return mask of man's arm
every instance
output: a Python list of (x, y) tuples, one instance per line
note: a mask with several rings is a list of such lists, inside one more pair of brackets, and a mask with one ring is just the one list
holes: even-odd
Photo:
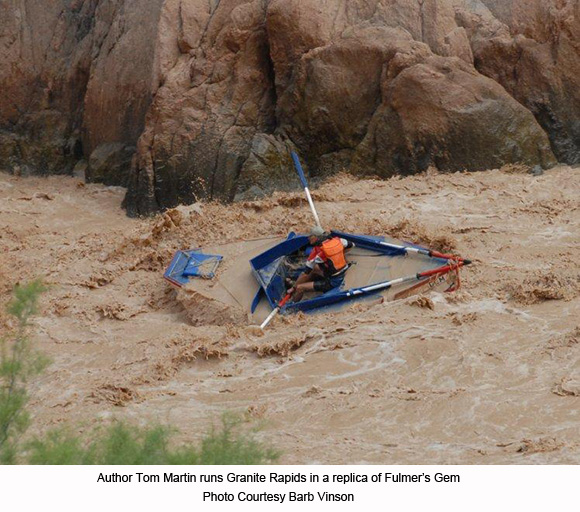
[(346, 252), (355, 247), (355, 244), (352, 242), (348, 241), (345, 239), (342, 238), (340, 239), (345, 251)]

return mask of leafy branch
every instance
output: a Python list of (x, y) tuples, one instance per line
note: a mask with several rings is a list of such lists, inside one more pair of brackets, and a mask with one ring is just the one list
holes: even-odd
[(27, 383), (30, 378), (39, 374), (47, 366), (47, 359), (34, 349), (28, 336), (28, 330), (33, 316), (37, 313), (39, 296), (47, 289), (39, 279), (22, 286), (17, 286), (14, 290), (12, 299), (7, 306), (7, 312), (15, 318), (16, 324), (14, 331), (0, 339), (0, 463), (15, 463), (19, 438), (29, 425), (29, 416), (25, 408), (28, 401)]

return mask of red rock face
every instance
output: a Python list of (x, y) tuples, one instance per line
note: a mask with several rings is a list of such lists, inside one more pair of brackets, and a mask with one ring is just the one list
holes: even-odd
[(473, 44), (477, 70), (501, 84), (511, 95), (532, 112), (550, 138), (553, 151), (559, 160), (571, 164), (580, 164), (580, 95), (578, 91), (580, 66), (580, 0), (515, 0), (511, 2), (496, 0), (482, 0), (492, 13), (508, 27), (497, 35), (482, 38), (475, 36)]
[(299, 150), (312, 174), (323, 175), (347, 168), (356, 173), (386, 176), (419, 172), (434, 164), (441, 170), (480, 170), (514, 162), (550, 167), (557, 159), (570, 163), (580, 162), (580, 94), (577, 87), (580, 68), (580, 0), (214, 0), (153, 0), (143, 9), (142, 2), (111, 0), (56, 0), (46, 5), (8, 0), (0, 4), (0, 86), (5, 93), (0, 100), (0, 168), (14, 172), (46, 173), (69, 172), (80, 158), (88, 161), (87, 178), (112, 184), (129, 184), (126, 206), (130, 214), (146, 214), (200, 197), (232, 200), (295, 185), (288, 156), (289, 149)]
[[(0, 101), (0, 169), (25, 173), (70, 173), (76, 162), (84, 156), (87, 160), (100, 145), (117, 148), (116, 157), (108, 160), (109, 169), (88, 169), (88, 178), (96, 170), (98, 180), (113, 184), (126, 184), (130, 167), (126, 155), (134, 152), (136, 143), (143, 130), (144, 118), (158, 84), (158, 63), (155, 59), (161, 0), (151, 0), (146, 11), (137, 0), (122, 2), (115, 0), (56, 0), (49, 2), (26, 2), (8, 0), (0, 4), (0, 89), (4, 92)], [(111, 165), (123, 159), (124, 165)]]
[(129, 213), (146, 213), (203, 197), (230, 200), (234, 197), (241, 169), (249, 154), (253, 139), (258, 133), (272, 133), (275, 128), (275, 94), (265, 21), (267, 3), (263, 1), (221, 0), (212, 7), (204, 0), (165, 2), (163, 34), (171, 41), (177, 41), (179, 50), (165, 76), (147, 117), (145, 130), (139, 142), (135, 166), (126, 202)]

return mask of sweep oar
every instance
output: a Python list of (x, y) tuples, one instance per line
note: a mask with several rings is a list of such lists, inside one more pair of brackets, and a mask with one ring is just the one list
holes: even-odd
[(326, 305), (335, 304), (354, 297), (366, 295), (385, 290), (397, 285), (415, 281), (422, 281), (434, 275), (444, 275), (463, 266), (467, 266), (473, 262), (467, 259), (458, 261), (457, 264), (450, 264), (434, 269), (403, 277), (391, 280), (364, 287), (351, 289), (346, 292), (336, 294), (327, 297)]
[[(320, 220), (313, 202), (307, 182), (298, 156), (295, 152), (291, 152), (291, 154), (295, 167), (305, 191), (307, 199), (314, 217), (317, 227), (323, 229), (321, 225)], [(287, 303), (293, 294), (287, 294), (279, 303), (277, 307), (273, 310), (260, 327), (263, 330)]]
[(307, 197), (307, 199), (316, 222), (317, 227), (322, 228), (319, 217), (315, 208), (308, 185), (308, 183), (306, 179), (298, 156), (295, 152), (291, 152), (291, 155), (294, 162), (295, 167), (300, 179)]
[(270, 314), (266, 319), (261, 325), (260, 328), (263, 330), (279, 312), (286, 304), (290, 299), (292, 295), (293, 294), (289, 293), (278, 303), (278, 305)]
[[(391, 249), (403, 251), (407, 253), (407, 254), (411, 253), (431, 257), (449, 260), (459, 260), (463, 259), (453, 255), (449, 254), (445, 254), (440, 252), (422, 248), (408, 246), (399, 244), (395, 244), (377, 240), (374, 242), (380, 245)], [(342, 233), (336, 232), (337, 236), (342, 236)], [(347, 236), (346, 234), (343, 236)]]
[(352, 289), (345, 294), (344, 298), (349, 298), (355, 296), (386, 290), (396, 285), (402, 284), (416, 280), (419, 281), (434, 275), (443, 275), (462, 266), (466, 266), (472, 263), (470, 260), (461, 260), (455, 265), (447, 265), (434, 269), (422, 272), (416, 274), (387, 281), (364, 287)]

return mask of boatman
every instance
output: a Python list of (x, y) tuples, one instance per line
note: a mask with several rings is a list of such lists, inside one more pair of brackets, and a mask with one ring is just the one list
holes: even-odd
[(306, 269), (288, 291), (292, 296), (293, 302), (300, 302), (305, 292), (313, 291), (325, 293), (342, 285), (347, 271), (350, 265), (346, 262), (345, 252), (353, 248), (355, 244), (339, 237), (333, 237), (326, 234), (321, 228), (315, 227), (309, 235), (309, 243), (313, 248), (306, 262)]

